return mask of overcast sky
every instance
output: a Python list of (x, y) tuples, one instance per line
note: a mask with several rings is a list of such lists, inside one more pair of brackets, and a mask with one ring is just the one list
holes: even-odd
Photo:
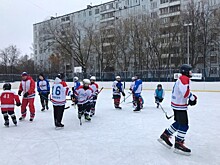
[(56, 16), (56, 12), (58, 16), (69, 13), (86, 8), (88, 4), (96, 5), (110, 1), (111, 0), (0, 0), (0, 49), (3, 49), (11, 44), (16, 45), (21, 50), (22, 54), (30, 54), (31, 52), (30, 48), (33, 42), (33, 36), (32, 32), (34, 23), (40, 22), (51, 16)]

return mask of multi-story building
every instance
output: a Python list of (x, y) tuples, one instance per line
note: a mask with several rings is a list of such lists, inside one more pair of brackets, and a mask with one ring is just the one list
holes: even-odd
[[(83, 36), (87, 35), (85, 28), (81, 27), (88, 27), (94, 32), (99, 31), (99, 39), (103, 41), (102, 49), (104, 54), (105, 54), (102, 65), (99, 61), (99, 55), (93, 51), (89, 52), (93, 55), (89, 55), (88, 63), (92, 63), (94, 65), (87, 66), (87, 70), (94, 72), (105, 71), (116, 71), (120, 68), (118, 63), (114, 62), (113, 56), (110, 56), (111, 52), (115, 48), (114, 35), (114, 30), (116, 27), (119, 20), (125, 19), (132, 17), (140, 21), (143, 15), (147, 15), (153, 18), (159, 18), (163, 24), (169, 23), (169, 27), (164, 26), (163, 29), (169, 28), (171, 32), (162, 34), (161, 37), (161, 47), (167, 43), (165, 42), (171, 42), (166, 38), (172, 36), (172, 32), (175, 27), (180, 26), (175, 21), (179, 18), (181, 10), (185, 9), (189, 1), (177, 0), (114, 0), (106, 3), (94, 6), (88, 5), (86, 9), (78, 11), (58, 17), (52, 17), (48, 20), (34, 24), (34, 47), (35, 63), (41, 67), (50, 68), (50, 64), (47, 59), (53, 54), (59, 53), (54, 45), (57, 45), (56, 40), (54, 35), (52, 35), (45, 29), (48, 28), (48, 23), (52, 27), (58, 26), (64, 28), (60, 33), (64, 33), (63, 36), (65, 36), (64, 29), (74, 29), (76, 26), (81, 28), (80, 35)], [(181, 46), (179, 42), (180, 37), (178, 34), (172, 38), (172, 47), (169, 46), (168, 52), (164, 52), (161, 57), (163, 61), (161, 67), (175, 68), (175, 64), (178, 63), (179, 57), (175, 56), (182, 51), (180, 47)], [(70, 70), (79, 65), (79, 63), (73, 59), (73, 62), (65, 61), (65, 65), (67, 68), (70, 63), (71, 65)], [(212, 62), (212, 70), (219, 70), (219, 60), (216, 60), (215, 64)], [(209, 0), (211, 5), (219, 4), (219, 0)], [(135, 61), (136, 60), (132, 59), (133, 64), (128, 70), (134, 69)], [(103, 68), (103, 63), (111, 63), (107, 68)], [(218, 59), (218, 56), (214, 57), (210, 56), (211, 61), (215, 62), (214, 58)], [(106, 35), (100, 34), (102, 33), (106, 33)], [(214, 49), (216, 55), (216, 48), (215, 50)], [(187, 60), (187, 52), (186, 55)]]

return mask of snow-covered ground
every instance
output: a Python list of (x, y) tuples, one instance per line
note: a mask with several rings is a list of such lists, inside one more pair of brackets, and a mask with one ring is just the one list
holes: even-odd
[[(17, 127), (12, 125), (6, 129), (3, 124), (3, 117), (0, 117), (0, 165), (199, 165), (220, 165), (220, 109), (220, 93), (201, 93), (197, 92), (195, 93), (198, 97), (198, 105), (189, 108), (189, 112), (190, 128), (186, 137), (186, 145), (192, 149), (192, 155), (189, 157), (173, 153), (173, 149), (168, 149), (161, 145), (157, 140), (166, 127), (172, 123), (173, 119), (167, 120), (161, 110), (155, 108), (153, 95), (153, 91), (143, 91), (143, 97), (145, 101), (144, 109), (139, 113), (134, 113), (131, 103), (131, 96), (126, 102), (121, 104), (123, 110), (114, 110), (113, 105), (111, 90), (105, 88), (100, 94), (98, 100), (96, 113), (91, 122), (83, 122), (81, 127), (77, 118), (77, 110), (72, 107), (65, 111), (63, 121), (65, 128), (61, 130), (55, 130), (53, 123), (52, 105), (50, 102), (50, 110), (42, 113), (39, 99), (36, 95), (35, 107), (36, 105), (36, 117), (33, 123), (28, 122), (29, 116), (25, 121), (19, 122)], [(170, 106), (170, 92), (166, 92), (166, 96), (162, 105), (169, 115), (173, 115)], [(16, 116), (20, 117), (20, 108), (16, 107)], [(72, 105), (68, 100), (66, 106)]]

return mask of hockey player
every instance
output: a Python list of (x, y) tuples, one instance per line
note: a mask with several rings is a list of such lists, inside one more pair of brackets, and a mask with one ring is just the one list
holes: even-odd
[[(133, 88), (135, 84), (135, 77), (132, 77), (132, 82), (131, 82), (129, 90), (132, 92), (133, 91)], [(136, 103), (134, 94), (132, 93), (132, 94), (133, 101), (132, 101), (134, 108), (136, 105)]]
[(17, 122), (16, 117), (14, 111), (14, 106), (16, 101), (16, 106), (20, 106), (21, 105), (18, 95), (11, 91), (11, 84), (9, 83), (7, 83), (3, 85), (3, 90), (5, 90), (1, 93), (0, 97), (1, 105), (1, 109), (5, 122), (4, 124), (7, 128), (9, 125), (9, 116), (7, 115), (10, 115), (12, 120), (15, 125), (17, 125)]
[(190, 88), (190, 78), (192, 73), (191, 71), (192, 67), (190, 65), (184, 64), (183, 64), (180, 69), (181, 75), (176, 82), (173, 88), (171, 101), (171, 105), (173, 109), (174, 113), (174, 118), (175, 122), (167, 129), (165, 129), (165, 130), (158, 140), (169, 148), (170, 148), (174, 145), (169, 141), (169, 138), (176, 132), (178, 133), (177, 134), (175, 138), (175, 143), (174, 147), (176, 152), (182, 153), (186, 155), (190, 155), (191, 150), (184, 145), (185, 136), (189, 127), (188, 124), (188, 117), (187, 113), (188, 105), (192, 105), (190, 106), (196, 105), (197, 101), (197, 97), (195, 95), (191, 93)]
[(76, 103), (78, 107), (78, 117), (81, 121), (81, 117), (84, 115), (86, 121), (90, 121), (92, 119), (89, 116), (90, 111), (91, 107), (91, 106), (90, 102), (92, 98), (92, 94), (93, 92), (91, 88), (89, 87), (90, 83), (91, 83), (89, 79), (84, 79), (83, 81), (83, 85), (82, 85), (78, 88), (76, 89), (74, 94), (71, 95), (71, 98), (74, 103), (75, 101), (75, 105)]
[(156, 89), (154, 94), (155, 98), (155, 103), (157, 104), (157, 108), (159, 108), (159, 104), (163, 101), (165, 95), (165, 91), (163, 89), (161, 84), (158, 84), (157, 87), (157, 89)]
[(41, 74), (39, 74), (39, 79), (37, 83), (37, 91), (39, 92), (40, 98), (41, 103), (42, 107), (41, 111), (44, 111), (45, 109), (45, 105), (47, 110), (49, 109), (48, 104), (48, 99), (49, 99), (48, 97), (50, 93), (50, 85), (47, 79), (46, 80), (44, 76), (41, 72)]
[(74, 87), (72, 87), (72, 91), (74, 92), (80, 85), (79, 78), (77, 77), (75, 77), (73, 78), (74, 82)]
[(64, 79), (65, 77), (66, 76), (62, 73), (60, 73), (56, 76), (61, 80), (61, 85), (62, 83), (63, 87), (65, 87), (66, 91), (66, 95), (68, 95), (69, 96), (71, 92), (68, 86), (67, 85), (67, 84)]
[(22, 101), (21, 112), (22, 116), (19, 119), (20, 121), (24, 119), (25, 119), (26, 115), (26, 108), (29, 103), (30, 117), (30, 121), (34, 121), (33, 120), (35, 116), (35, 109), (34, 105), (35, 93), (35, 83), (31, 76), (28, 75), (27, 72), (23, 72), (21, 76), (22, 76), (22, 80), (19, 87), (18, 95), (21, 96), (22, 91), (23, 93), (23, 97)]
[(125, 96), (123, 84), (122, 84), (120, 76), (116, 76), (116, 80), (114, 81), (112, 86), (113, 88), (113, 93), (114, 105), (116, 109), (121, 109), (120, 105), (119, 107), (121, 96), (121, 92), (123, 96)]
[(55, 79), (54, 86), (53, 84), (52, 91), (51, 100), (53, 104), (54, 112), (54, 119), (55, 127), (63, 127), (65, 126), (61, 123), (62, 121), (63, 116), (66, 100), (67, 91), (66, 93), (67, 87), (64, 86), (62, 80), (57, 76)]
[(140, 97), (141, 99), (142, 85), (142, 80), (138, 77), (140, 76), (135, 76), (135, 82), (132, 92), (135, 98), (135, 102), (137, 103), (137, 107), (132, 111), (140, 111), (141, 109), (141, 103), (142, 105), (141, 101)]
[(95, 109), (97, 98), (99, 92), (98, 85), (95, 81), (96, 81), (96, 77), (95, 76), (91, 76), (90, 80), (91, 82), (90, 87), (93, 91), (92, 95), (91, 106), (90, 116), (91, 118), (94, 114), (95, 116)]

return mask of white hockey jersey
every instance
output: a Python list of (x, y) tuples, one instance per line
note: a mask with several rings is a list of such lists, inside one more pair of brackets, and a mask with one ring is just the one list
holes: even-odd
[(179, 77), (179, 78), (175, 83), (174, 87), (173, 88), (171, 102), (171, 107), (176, 110), (187, 110), (188, 108), (188, 103), (187, 105), (188, 99), (189, 99), (193, 101), (195, 99), (190, 90), (190, 80), (187, 76), (183, 75)]
[(78, 102), (77, 104), (84, 104), (91, 101), (92, 96), (93, 92), (94, 91), (90, 88), (86, 89), (83, 88), (83, 85), (80, 86), (80, 87), (76, 89), (74, 93), (77, 98)]
[(66, 97), (67, 93), (66, 91), (67, 91), (66, 87), (63, 86), (62, 81), (58, 78), (56, 78), (54, 84), (52, 88), (51, 101), (53, 104), (53, 105), (57, 106), (61, 106), (65, 105), (66, 101)]
[(90, 84), (89, 87), (93, 90), (93, 94), (96, 95), (97, 92), (98, 94), (98, 84), (96, 83), (92, 83), (94, 84)]
[(132, 82), (131, 82), (129, 90), (131, 90), (132, 91), (135, 84), (135, 81), (134, 81)]

